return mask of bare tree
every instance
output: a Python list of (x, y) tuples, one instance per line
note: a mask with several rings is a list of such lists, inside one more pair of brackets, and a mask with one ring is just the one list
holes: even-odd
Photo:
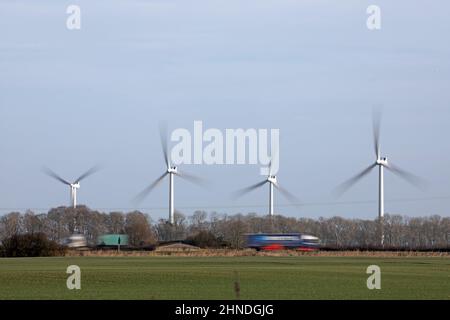
[(21, 225), (22, 223), (21, 218), (21, 214), (18, 212), (12, 212), (1, 217), (0, 222), (0, 234), (2, 239), (10, 237), (14, 235), (20, 234), (22, 230)]
[(125, 232), (125, 215), (121, 212), (112, 212), (109, 214), (108, 225), (108, 231), (114, 234), (120, 234)]
[(130, 244), (136, 246), (141, 246), (151, 244), (155, 242), (155, 237), (148, 221), (148, 217), (144, 214), (138, 211), (134, 211), (126, 214), (125, 227), (125, 231), (128, 235)]
[(198, 210), (193, 213), (193, 215), (189, 217), (190, 225), (190, 232), (193, 233), (197, 233), (201, 231), (204, 231), (208, 229), (207, 216), (207, 212)]

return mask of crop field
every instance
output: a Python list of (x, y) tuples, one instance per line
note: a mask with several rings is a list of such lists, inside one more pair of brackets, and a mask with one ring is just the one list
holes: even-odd
[[(285, 299), (450, 299), (450, 257), (334, 257), (312, 256), (276, 257), (264, 256), (240, 257), (194, 257), (150, 256), (148, 257), (69, 257), (47, 258), (0, 258), (0, 299), (237, 299)], [(81, 290), (68, 290), (66, 286), (67, 275), (66, 268), (70, 265), (78, 265), (81, 269)], [(366, 270), (369, 265), (378, 265), (381, 269), (381, 290), (369, 290), (366, 285), (367, 277)]]

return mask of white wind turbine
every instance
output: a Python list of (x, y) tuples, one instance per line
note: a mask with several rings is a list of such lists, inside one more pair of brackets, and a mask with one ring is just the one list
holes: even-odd
[(137, 203), (141, 202), (155, 187), (161, 183), (164, 178), (168, 175), (169, 177), (169, 223), (173, 225), (175, 221), (174, 214), (175, 214), (174, 201), (174, 176), (176, 175), (190, 182), (201, 186), (204, 182), (204, 180), (200, 178), (193, 175), (182, 172), (175, 166), (172, 165), (168, 155), (167, 138), (167, 127), (160, 125), (160, 135), (163, 154), (165, 162), (167, 167), (166, 171), (151, 184), (135, 197), (134, 200)]
[[(373, 168), (378, 167), (379, 184), (378, 189), (378, 215), (381, 224), (384, 216), (384, 168), (385, 168), (404, 179), (408, 182), (416, 186), (424, 184), (424, 180), (394, 165), (390, 162), (388, 162), (387, 157), (381, 156), (380, 139), (380, 132), (381, 114), (379, 111), (375, 111), (373, 115), (373, 129), (374, 149), (376, 158), (374, 163), (359, 173), (343, 183), (336, 190), (338, 194), (342, 194), (345, 192), (358, 181), (369, 173)], [(384, 245), (384, 234), (382, 229), (381, 232), (381, 245)]]
[(70, 187), (70, 192), (71, 204), (73, 208), (76, 208), (77, 204), (77, 190), (80, 189), (80, 182), (84, 179), (93, 174), (99, 170), (99, 166), (95, 166), (90, 169), (84, 173), (73, 182), (72, 183), (62, 178), (57, 174), (48, 168), (44, 167), (43, 170), (47, 175), (57, 180)]
[(300, 200), (284, 188), (280, 186), (277, 180), (277, 176), (273, 174), (272, 167), (272, 163), (270, 163), (268, 176), (264, 180), (260, 182), (245, 188), (239, 190), (232, 194), (235, 198), (240, 197), (252, 191), (261, 187), (267, 183), (269, 184), (269, 216), (273, 217), (274, 213), (274, 188), (280, 191), (282, 195), (284, 195), (292, 204), (298, 205)]

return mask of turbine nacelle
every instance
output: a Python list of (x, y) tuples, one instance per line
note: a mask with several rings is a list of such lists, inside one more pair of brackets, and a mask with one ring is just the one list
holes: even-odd
[(171, 174), (170, 173), (176, 174), (178, 173), (177, 168), (176, 166), (170, 166), (172, 167), (168, 167), (167, 172), (167, 173)]
[(388, 165), (388, 161), (386, 157), (379, 157), (381, 158), (377, 159), (376, 164), (377, 165), (383, 166), (387, 167)]
[(274, 175), (270, 175), (267, 177), (267, 181), (275, 185), (277, 185), (277, 177)]
[(76, 183), (74, 183), (70, 185), (72, 188), (76, 189), (80, 189), (80, 183), (78, 182)]

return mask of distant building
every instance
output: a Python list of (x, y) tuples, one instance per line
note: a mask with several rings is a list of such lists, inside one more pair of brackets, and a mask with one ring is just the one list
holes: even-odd
[(156, 250), (156, 251), (163, 252), (180, 252), (193, 251), (197, 251), (201, 249), (199, 247), (186, 244), (178, 242), (179, 243), (175, 243), (159, 246)]
[(127, 246), (128, 244), (128, 235), (124, 234), (106, 234), (99, 236), (97, 239), (97, 245), (100, 246)]

